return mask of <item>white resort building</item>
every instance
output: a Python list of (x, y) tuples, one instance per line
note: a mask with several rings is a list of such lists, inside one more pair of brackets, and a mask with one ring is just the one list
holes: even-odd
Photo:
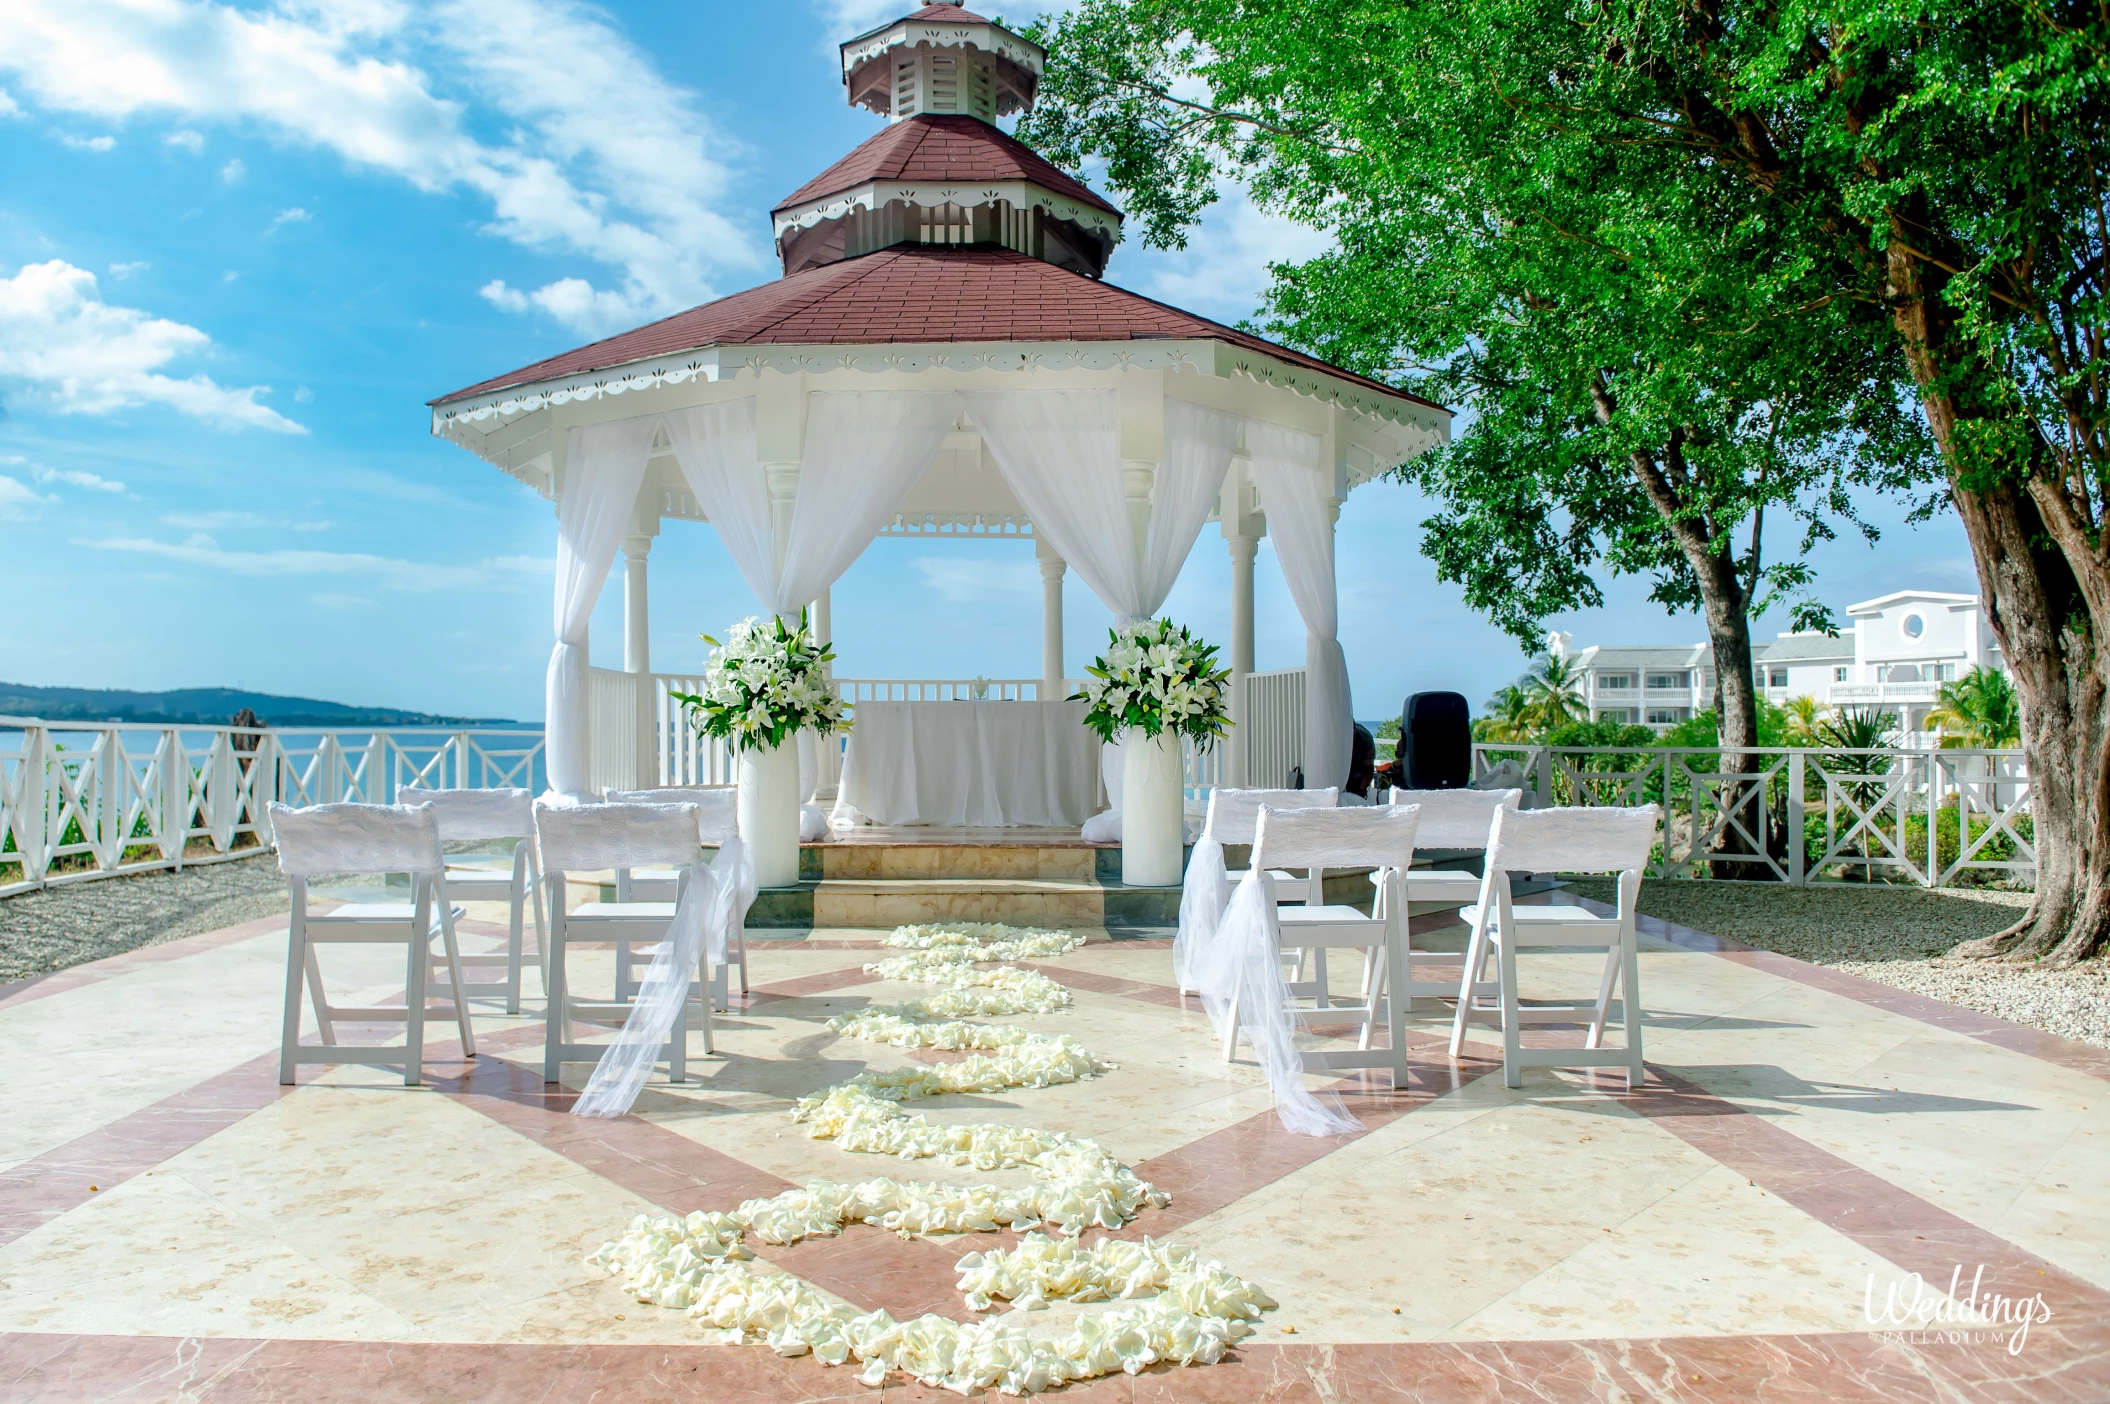
[[(1937, 704), (1939, 687), (1979, 666), (2005, 671), (2004, 660), (1978, 596), (1908, 589), (1851, 605), (1845, 610), (1852, 622), (1835, 637), (1817, 633), (1782, 633), (1768, 643), (1753, 642), (1754, 661), (1762, 694), (1774, 704), (1807, 695), (1827, 705), (1874, 705), (1896, 712), (1906, 733), (1923, 731), (1926, 714)], [(1575, 663), (1582, 674), (1584, 694), (1592, 718), (1669, 728), (1712, 706), (1716, 674), (1709, 644), (1645, 646), (1592, 645), (1577, 650), (1569, 633), (1549, 634), (1548, 650)]]

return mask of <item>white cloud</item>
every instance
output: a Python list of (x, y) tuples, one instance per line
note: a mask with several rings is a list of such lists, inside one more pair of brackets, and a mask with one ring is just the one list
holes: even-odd
[(247, 577), (266, 578), (342, 575), (361, 577), (371, 587), (408, 592), (505, 589), (533, 574), (548, 574), (552, 562), (540, 558), (496, 557), (471, 565), (446, 565), (384, 557), (366, 553), (294, 549), (251, 551), (223, 549), (211, 535), (195, 532), (180, 542), (166, 542), (150, 538), (112, 538), (78, 541), (74, 544), (107, 551), (153, 556)]
[(194, 155), (202, 153), (205, 143), (203, 135), (195, 130), (181, 129), (165, 134), (162, 141), (169, 147), (185, 150)]
[[(19, 76), (21, 90), (48, 108), (113, 120), (147, 114), (254, 129), (335, 152), (352, 165), (386, 171), (427, 192), (467, 191), (487, 202), (490, 231), (537, 252), (584, 258), (614, 274), (580, 291), (578, 273), (521, 296), (517, 310), (536, 309), (589, 334), (706, 300), (717, 270), (761, 266), (761, 238), (722, 215), (734, 145), (714, 127), (693, 95), (670, 84), (601, 11), (577, 0), (448, 0), (416, 6), (383, 0), (280, 0), (273, 6), (246, 9), (206, 0), (13, 0), (0, 66)], [(222, 178), (240, 179), (240, 162), (229, 162)]]
[(267, 235), (274, 233), (280, 228), (289, 224), (309, 222), (314, 218), (310, 211), (300, 207), (290, 207), (279, 212), (272, 220), (266, 231)]
[(37, 517), (39, 508), (54, 500), (40, 495), (17, 479), (0, 475), (0, 521), (30, 521)]
[(126, 278), (137, 272), (145, 270), (151, 266), (147, 261), (115, 262), (109, 266), (109, 271), (112, 277), (120, 279)]
[(1034, 560), (997, 560), (958, 556), (916, 557), (912, 563), (925, 586), (947, 602), (974, 603), (996, 594), (1037, 598), (1041, 587), (1039, 568)]
[(246, 166), (240, 158), (232, 158), (219, 169), (219, 177), (223, 183), (230, 185), (239, 183), (246, 175)]
[(1267, 265), (1273, 262), (1301, 262), (1321, 255), (1334, 246), (1331, 236), (1258, 209), (1240, 188), (1225, 188), (1218, 203), (1208, 210), (1202, 227), (1192, 234), (1184, 251), (1159, 253), (1130, 248), (1118, 255), (1110, 267), (1110, 279), (1172, 304), (1232, 324), (1254, 313), (1271, 278)]
[(113, 149), (116, 144), (115, 137), (106, 134), (93, 137), (81, 137), (60, 132), (59, 139), (62, 144), (74, 149), (98, 152), (106, 152)]
[(124, 493), (127, 485), (120, 481), (106, 479), (85, 470), (54, 469), (41, 465), (32, 467), (32, 475), (38, 483), (47, 484), (60, 482), (75, 486), (103, 492)]
[(0, 88), (0, 118), (13, 117), (23, 115), (20, 107), (6, 90)]
[(310, 532), (328, 530), (332, 524), (327, 521), (285, 521), (246, 511), (219, 510), (199, 513), (165, 513), (161, 519), (164, 523), (194, 532), (206, 532), (234, 527)]
[(309, 603), (321, 608), (337, 610), (368, 609), (375, 607), (376, 602), (367, 597), (337, 592), (324, 592), (308, 596)]
[(162, 406), (188, 416), (229, 427), (256, 427), (303, 434), (307, 430), (258, 401), (268, 386), (223, 387), (201, 373), (180, 380), (161, 372), (175, 358), (206, 352), (211, 340), (197, 328), (102, 301), (94, 274), (59, 260), (24, 266), (13, 279), (0, 279), (0, 381), (15, 381), (60, 413), (100, 414), (141, 406)]
[(295, 388), (293, 395), (295, 403), (304, 404), (312, 402), (314, 398), (314, 393), (310, 387), (303, 385)]

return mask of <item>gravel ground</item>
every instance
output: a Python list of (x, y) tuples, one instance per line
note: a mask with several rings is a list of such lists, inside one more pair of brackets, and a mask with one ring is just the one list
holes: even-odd
[[(1843, 885), (1803, 888), (1693, 880), (1644, 882), (1639, 909), (1646, 914), (2110, 1049), (2110, 965), (2101, 960), (2059, 970), (1951, 955), (1958, 944), (1998, 931), (2019, 917), (2029, 898), (2028, 893), (1977, 889), (1936, 891), (1902, 887)], [(1610, 882), (1579, 880), (1569, 885), (1579, 894), (1604, 901), (1615, 900)]]
[(0, 899), (0, 983), (9, 982), (289, 910), (286, 882), (268, 851), (256, 857), (190, 867), (179, 873), (159, 871), (77, 883)]

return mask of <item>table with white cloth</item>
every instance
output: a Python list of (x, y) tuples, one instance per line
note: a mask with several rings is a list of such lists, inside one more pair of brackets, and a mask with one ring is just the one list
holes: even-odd
[(998, 701), (863, 701), (856, 703), (834, 822), (961, 827), (1047, 826), (1076, 827), (1099, 809), (1098, 740), (1085, 726), (1083, 702), (1002, 700)]

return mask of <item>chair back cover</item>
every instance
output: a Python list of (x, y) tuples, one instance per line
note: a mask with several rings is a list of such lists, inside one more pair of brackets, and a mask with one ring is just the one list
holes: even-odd
[(534, 816), (543, 869), (548, 873), (661, 866), (688, 867), (700, 862), (698, 808), (692, 804), (615, 803), (568, 805), (536, 800)]
[(1413, 805), (1421, 810), (1416, 842), (1423, 849), (1484, 849), (1489, 842), (1494, 811), (1499, 808), (1519, 809), (1522, 793), (1520, 789), (1488, 790), (1453, 789), (1435, 790), (1411, 790), (1394, 787), (1388, 801), (1393, 805)]
[(534, 833), (533, 796), (529, 790), (516, 788), (472, 789), (430, 789), (407, 785), (397, 789), (398, 804), (429, 805), (436, 814), (442, 841), (464, 841), (529, 837)]
[(1211, 791), (1204, 836), (1226, 845), (1251, 845), (1260, 809), (1264, 804), (1283, 809), (1332, 807), (1338, 803), (1339, 790), (1336, 786), (1309, 790), (1285, 789), (1237, 789), (1218, 787)]
[(1273, 866), (1339, 868), (1368, 866), (1405, 868), (1411, 866), (1420, 809), (1412, 805), (1284, 809), (1261, 807), (1251, 864), (1255, 870)]
[(698, 807), (700, 840), (705, 845), (720, 846), (737, 834), (737, 786), (670, 786), (628, 791), (611, 789), (604, 792), (604, 799), (611, 802), (665, 805), (674, 803), (693, 804)]
[(429, 806), (384, 806), (350, 803), (333, 803), (296, 809), (273, 802), (269, 811), (281, 871), (290, 876), (325, 874), (440, 873), (444, 866), (436, 815)]
[(1652, 804), (1638, 807), (1563, 807), (1528, 811), (1497, 809), (1486, 860), (1487, 871), (1554, 872), (1621, 872), (1645, 868), (1661, 816), (1661, 808)]

